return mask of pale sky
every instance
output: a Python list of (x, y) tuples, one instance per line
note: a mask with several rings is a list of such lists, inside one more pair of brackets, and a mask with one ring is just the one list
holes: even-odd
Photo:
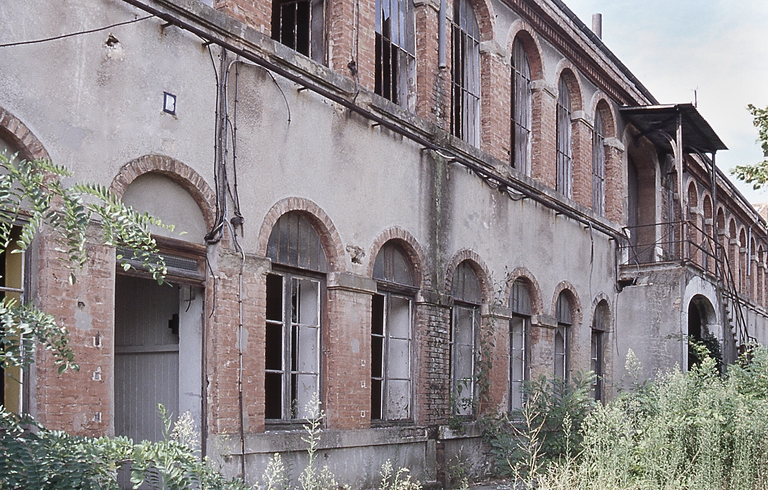
[[(757, 141), (757, 130), (752, 124), (752, 118), (746, 108), (748, 102), (763, 108), (768, 105), (768, 0), (562, 0), (590, 28), (592, 13), (603, 13), (603, 42), (613, 52), (662, 104), (694, 102), (694, 88), (698, 93), (698, 110), (729, 149), (717, 153), (717, 164), (727, 175), (735, 165), (762, 161), (762, 151)], [(768, 190), (757, 191), (731, 177), (745, 196), (754, 203), (768, 201)]]

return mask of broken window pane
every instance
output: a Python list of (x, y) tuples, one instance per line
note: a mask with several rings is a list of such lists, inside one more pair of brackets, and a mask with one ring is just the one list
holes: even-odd
[(294, 50), (320, 63), (323, 63), (323, 16), (324, 8), (322, 0), (274, 0), (272, 10), (272, 38)]
[(512, 62), (512, 137), (512, 166), (526, 175), (530, 175), (531, 136), (532, 92), (531, 70), (527, 54), (520, 39), (516, 39), (513, 45)]
[(380, 95), (404, 107), (409, 108), (409, 96), (412, 92), (415, 78), (415, 46), (413, 8), (411, 0), (376, 0), (376, 32), (375, 47), (376, 51), (375, 82), (375, 93)]
[(453, 16), (449, 19), (452, 27), (452, 69), (451, 78), (452, 90), (451, 133), (455, 136), (474, 146), (479, 146), (480, 112), (480, 72), (479, 29), (474, 12), (468, 0), (454, 0), (453, 5)]
[(274, 264), (280, 264), (320, 272), (327, 272), (327, 261), (320, 237), (306, 216), (298, 212), (291, 212), (282, 216), (274, 225), (268, 243), (267, 254)]
[[(267, 278), (267, 290), (266, 363), (266, 419), (279, 419), (306, 418), (305, 408), (314, 393), (319, 391), (320, 315), (321, 283), (320, 279), (297, 277), (285, 271), (278, 274), (269, 274)], [(284, 303), (283, 298), (289, 295), (290, 301)]]
[(556, 185), (557, 191), (569, 198), (572, 197), (572, 138), (571, 115), (571, 102), (567, 84), (565, 78), (561, 77), (559, 82), (556, 121), (556, 146), (557, 150), (556, 167), (557, 171), (556, 180)]
[(512, 410), (522, 408), (523, 402), (523, 389), (524, 383), (528, 378), (526, 373), (527, 367), (527, 338), (530, 326), (530, 317), (526, 316), (516, 315), (510, 319), (509, 330), (509, 378), (510, 382), (509, 395), (509, 409)]
[(475, 389), (475, 341), (479, 319), (479, 307), (475, 305), (466, 305), (460, 304), (454, 306), (453, 317), (452, 342), (452, 381), (454, 401), (453, 412), (458, 415), (472, 415)]
[(380, 250), (376, 258), (374, 265), (373, 278), (382, 281), (403, 285), (412, 286), (416, 286), (412, 271), (411, 262), (398, 244), (390, 241), (385, 244)]
[(600, 111), (596, 109), (594, 125), (592, 146), (592, 207), (595, 212), (601, 215), (604, 215), (605, 185), (605, 145), (604, 126)]

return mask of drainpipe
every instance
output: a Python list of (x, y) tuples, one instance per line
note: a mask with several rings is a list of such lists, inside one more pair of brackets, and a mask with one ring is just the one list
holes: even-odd
[(438, 54), (439, 68), (446, 68), (447, 64), (446, 46), (447, 42), (447, 0), (440, 0), (438, 26)]

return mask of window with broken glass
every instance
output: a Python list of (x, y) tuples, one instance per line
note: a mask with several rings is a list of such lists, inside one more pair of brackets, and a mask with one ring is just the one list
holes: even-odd
[(372, 299), (371, 368), (371, 420), (407, 421), (412, 419), (412, 326), (414, 297), (417, 291), (414, 272), (411, 263), (400, 246), (392, 242), (388, 242), (380, 250), (375, 260), (373, 276), (377, 283), (377, 292)]
[(468, 0), (453, 0), (453, 16), (448, 19), (451, 23), (452, 41), (452, 97), (451, 120), (451, 133), (455, 136), (472, 145), (479, 146), (480, 114), (480, 54), (479, 45), (480, 33), (475, 14)]
[(512, 166), (526, 175), (530, 175), (531, 135), (531, 123), (532, 105), (531, 72), (528, 56), (521, 41), (517, 38), (513, 45), (512, 62), (512, 148)]
[(592, 390), (595, 400), (603, 400), (604, 390), (604, 371), (605, 367), (604, 348), (605, 338), (607, 334), (608, 314), (608, 308), (607, 303), (603, 300), (597, 306), (595, 310), (591, 332), (591, 364), (590, 368), (595, 377), (592, 386)]
[(273, 264), (272, 273), (267, 275), (266, 302), (265, 390), (265, 411), (267, 420), (283, 420), (304, 419), (311, 415), (305, 411), (313, 395), (320, 391), (320, 347), (325, 275), (327, 262), (320, 238), (312, 225), (304, 215), (295, 212), (286, 214), (278, 220), (273, 229), (268, 242), (268, 255)]
[(512, 314), (509, 324), (509, 410), (522, 409), (524, 398), (524, 383), (528, 380), (529, 350), (529, 338), (532, 310), (532, 305), (527, 285), (523, 279), (517, 279), (512, 286), (509, 303)]
[(571, 101), (570, 96), (565, 78), (561, 77), (559, 83), (556, 110), (556, 187), (557, 191), (569, 198), (572, 197), (572, 137), (571, 114)]
[(556, 313), (557, 325), (554, 336), (554, 374), (556, 378), (563, 380), (568, 380), (568, 334), (569, 328), (572, 324), (572, 316), (571, 303), (565, 292), (561, 292), (556, 303)]
[(324, 62), (324, 0), (273, 0), (272, 7), (272, 38), (294, 50), (320, 63)]
[(451, 370), (453, 411), (454, 415), (470, 416), (474, 414), (474, 407), (476, 384), (475, 374), (476, 364), (476, 341), (480, 326), (480, 307), (482, 300), (482, 293), (480, 281), (469, 262), (465, 261), (459, 264), (454, 272), (452, 286), (452, 296), (454, 300), (452, 319), (451, 344)]
[(593, 130), (592, 153), (592, 207), (595, 212), (602, 216), (605, 210), (605, 135), (605, 131), (602, 117), (599, 110), (596, 110)]
[(409, 108), (409, 96), (412, 92), (415, 78), (415, 45), (413, 4), (411, 0), (376, 0), (376, 33), (375, 44), (376, 54), (375, 77), (375, 93), (380, 95), (405, 108)]

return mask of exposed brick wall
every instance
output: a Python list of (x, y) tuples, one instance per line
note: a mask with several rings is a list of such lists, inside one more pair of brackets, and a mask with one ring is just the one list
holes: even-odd
[(38, 237), (39, 264), (38, 307), (55, 317), (58, 326), (67, 328), (76, 362), (80, 365), (80, 372), (68, 371), (60, 376), (54, 366), (54, 357), (47, 351), (40, 351), (37, 359), (36, 406), (39, 421), (49, 428), (66, 430), (77, 435), (101, 436), (114, 433), (111, 409), (114, 308), (115, 253), (113, 248), (94, 244), (97, 239), (91, 240), (87, 246), (88, 260), (82, 269), (76, 270), (77, 280), (73, 286), (69, 281), (70, 272), (61, 254), (54, 250), (58, 245), (45, 230)]
[(23, 158), (30, 159), (41, 159), (50, 160), (50, 157), (40, 141), (26, 125), (12, 114), (0, 106), (0, 138), (5, 139), (8, 143), (17, 148)]
[(573, 159), (572, 175), (573, 181), (573, 199), (580, 204), (588, 208), (592, 208), (592, 128), (583, 117), (577, 117), (572, 124), (572, 137)]
[(439, 68), (438, 46), (438, 23), (439, 15), (436, 3), (427, 1), (416, 5), (415, 11), (416, 37), (416, 113), (426, 120), (436, 124), (443, 129), (447, 128), (450, 105), (450, 92), (449, 83), (450, 71), (446, 68)]
[(415, 423), (426, 425), (445, 423), (450, 415), (450, 338), (450, 309), (447, 303), (447, 298), (436, 293), (428, 292), (427, 295), (433, 300), (420, 302), (416, 306), (416, 325), (414, 339), (418, 350), (415, 361), (415, 388), (416, 394), (414, 412)]
[[(494, 413), (500, 410), (506, 410), (508, 402), (509, 374), (509, 318), (494, 318), (492, 310), (489, 315), (483, 315), (480, 328), (493, 331), (481, 333), (481, 335), (488, 335), (487, 339), (491, 341), (493, 345), (490, 349), (490, 355), (491, 369), (486, 373), (488, 388), (485, 399), (479, 399), (479, 414)], [(476, 349), (485, 349), (490, 346), (478, 345)]]
[(250, 433), (263, 431), (265, 418), (264, 379), (264, 355), (266, 328), (266, 274), (270, 268), (268, 260), (246, 256), (242, 280), (242, 296), (239, 295), (242, 256), (225, 252), (219, 254), (214, 280), (208, 280), (207, 297), (208, 311), (206, 316), (211, 315), (206, 324), (206, 367), (208, 419), (208, 427), (211, 433), (236, 433), (239, 429), (239, 406), (238, 375), (239, 365), (238, 336), (241, 305), (238, 298), (242, 298), (243, 346), (243, 372), (242, 381), (244, 416), (244, 432)]
[(540, 86), (534, 88), (532, 96), (532, 161), (531, 176), (542, 183), (555, 189), (556, 181), (556, 97), (545, 84), (537, 84)]
[(214, 8), (226, 13), (235, 19), (251, 27), (268, 36), (271, 36), (271, 12), (272, 2), (260, 0), (216, 0), (214, 4)]
[(327, 428), (332, 429), (361, 429), (370, 427), (371, 413), (371, 293), (335, 288), (329, 288), (327, 295), (327, 321), (323, 336), (323, 365), (325, 373), (325, 409), (327, 417)]
[(481, 46), (481, 148), (494, 157), (503, 161), (509, 161), (510, 157), (511, 123), (511, 67), (504, 61), (509, 59), (508, 53), (490, 51), (482, 52), (483, 44)]

